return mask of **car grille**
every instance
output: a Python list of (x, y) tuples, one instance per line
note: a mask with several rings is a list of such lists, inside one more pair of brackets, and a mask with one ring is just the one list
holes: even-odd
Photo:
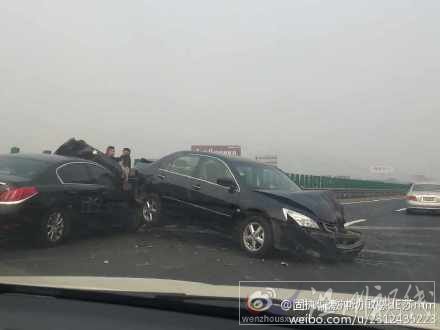
[(329, 232), (337, 232), (338, 230), (337, 225), (335, 224), (323, 224), (324, 229)]
[(338, 221), (338, 223), (322, 223), (323, 230), (334, 233), (339, 232), (344, 232), (345, 228), (344, 223)]

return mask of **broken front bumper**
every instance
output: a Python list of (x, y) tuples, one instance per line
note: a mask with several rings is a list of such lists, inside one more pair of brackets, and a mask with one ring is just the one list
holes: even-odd
[(318, 232), (314, 233), (310, 233), (311, 238), (313, 239), (320, 253), (339, 256), (354, 256), (358, 255), (363, 248), (365, 244), (361, 237), (361, 234), (357, 232), (346, 230), (342, 232), (330, 233), (324, 233)]
[(304, 228), (299, 228), (298, 226), (291, 224), (281, 224), (275, 231), (275, 247), (282, 250), (289, 250), (299, 252), (313, 251), (321, 256), (332, 257), (345, 256), (349, 257), (358, 255), (363, 248), (365, 244), (359, 232), (343, 229), (337, 230), (333, 232), (324, 230), (315, 230)]

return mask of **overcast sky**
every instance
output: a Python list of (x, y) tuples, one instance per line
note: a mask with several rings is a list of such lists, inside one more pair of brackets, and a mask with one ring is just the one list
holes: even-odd
[(94, 1), (39, 1), (1, 0), (0, 7), (0, 152), (6, 152), (15, 144), (25, 151), (40, 152), (44, 149), (54, 149), (70, 137), (81, 138), (100, 149), (111, 143), (118, 148), (131, 146), (135, 157), (157, 158), (175, 150), (188, 149), (191, 144), (240, 144), (246, 156), (252, 157), (258, 154), (277, 154), (282, 169), (306, 173), (347, 175), (367, 177), (370, 165), (393, 165), (399, 178), (418, 173), (440, 178), (440, 1), (370, 0), (366, 1), (256, 0)]

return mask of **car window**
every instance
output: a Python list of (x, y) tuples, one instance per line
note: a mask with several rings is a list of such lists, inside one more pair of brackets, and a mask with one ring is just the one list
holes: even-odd
[(438, 184), (418, 184), (414, 185), (412, 190), (416, 192), (424, 192), (422, 191), (429, 192), (440, 192), (440, 185)]
[(81, 163), (74, 163), (72, 164), (65, 165), (59, 168), (57, 172), (64, 184), (65, 183), (76, 183), (89, 184), (93, 183), (90, 176), (88, 172), (85, 164)]
[(236, 162), (234, 167), (237, 173), (240, 182), (252, 189), (281, 190), (296, 192), (301, 190), (286, 174), (274, 167), (261, 164), (241, 162)]
[(233, 177), (228, 169), (223, 162), (215, 158), (209, 157), (202, 157), (201, 163), (199, 167), (195, 176), (198, 178), (214, 183), (217, 183), (217, 179), (226, 178), (233, 180)]
[(113, 175), (107, 170), (99, 166), (90, 164), (91, 165), (86, 165), (89, 170), (91, 176), (92, 182), (97, 184), (102, 185), (109, 187), (115, 187), (115, 179)]
[(165, 169), (181, 174), (191, 176), (193, 175), (196, 168), (199, 162), (200, 158), (197, 156), (190, 155), (186, 155), (184, 156), (180, 156), (176, 158), (167, 164), (166, 163)]

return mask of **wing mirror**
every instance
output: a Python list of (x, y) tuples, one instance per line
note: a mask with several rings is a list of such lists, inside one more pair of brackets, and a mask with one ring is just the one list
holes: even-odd
[(234, 180), (233, 180), (229, 178), (220, 178), (218, 179), (217, 180), (217, 184), (221, 185), (222, 186), (229, 188), (229, 191), (232, 193), (238, 190), (236, 189), (238, 188)]

